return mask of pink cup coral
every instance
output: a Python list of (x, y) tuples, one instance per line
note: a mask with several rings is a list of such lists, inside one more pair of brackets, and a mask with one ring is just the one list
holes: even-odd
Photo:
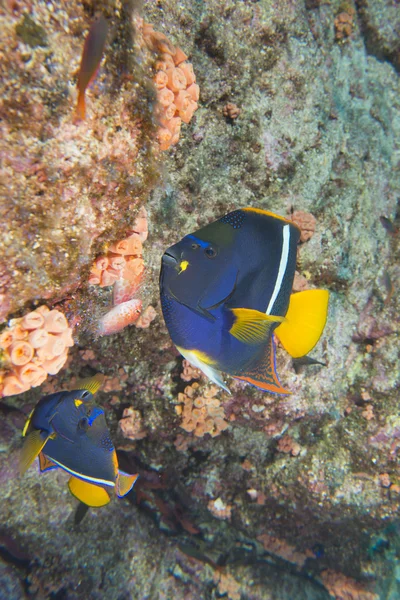
[(44, 305), (25, 315), (21, 318), (12, 320), (9, 325), (0, 335), (0, 344), (2, 368), (0, 372), (0, 397), (19, 394), (39, 385), (47, 378), (48, 374), (55, 374), (61, 369), (67, 360), (68, 348), (73, 345), (72, 332), (64, 315), (59, 310), (51, 310)]

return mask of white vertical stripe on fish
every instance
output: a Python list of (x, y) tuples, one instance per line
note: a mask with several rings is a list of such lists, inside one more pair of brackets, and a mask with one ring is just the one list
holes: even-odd
[(265, 314), (270, 314), (276, 299), (280, 291), (282, 283), (286, 270), (288, 262), (289, 253), (290, 231), (290, 226), (286, 224), (283, 228), (283, 233), (282, 250), (279, 267), (278, 273), (274, 289), (269, 303)]

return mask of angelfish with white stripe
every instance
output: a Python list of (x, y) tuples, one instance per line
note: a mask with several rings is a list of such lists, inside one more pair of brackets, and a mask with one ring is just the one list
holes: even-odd
[(20, 457), (20, 473), (24, 474), (37, 457), (41, 473), (58, 467), (70, 474), (68, 486), (73, 496), (88, 506), (95, 507), (103, 506), (111, 501), (107, 489), (114, 489), (118, 497), (125, 496), (132, 488), (139, 474), (128, 474), (119, 469), (117, 455), (108, 430), (103, 409), (95, 404), (93, 398), (105, 378), (101, 373), (92, 377), (76, 383), (72, 391), (61, 391), (42, 397), (27, 419), (23, 432), (24, 441)]
[(276, 372), (274, 334), (290, 355), (296, 358), (306, 355), (317, 343), (324, 329), (327, 317), (329, 293), (325, 290), (310, 290), (292, 294), (299, 230), (293, 222), (267, 211), (254, 208), (244, 208), (233, 212), (185, 237), (181, 241), (167, 249), (163, 256), (160, 277), (160, 294), (164, 318), (171, 337), (178, 350), (191, 364), (199, 368), (213, 381), (228, 391), (222, 372), (269, 392), (285, 394), (291, 393), (281, 385)]

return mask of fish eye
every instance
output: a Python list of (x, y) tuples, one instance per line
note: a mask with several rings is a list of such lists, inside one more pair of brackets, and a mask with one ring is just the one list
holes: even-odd
[(193, 243), (192, 242), (191, 248), (195, 250), (199, 248), (199, 244)]
[(88, 397), (90, 393), (89, 391), (85, 390), (82, 394), (81, 396), (83, 399)]
[(89, 426), (89, 422), (87, 417), (83, 417), (79, 420), (78, 425), (78, 429), (82, 431), (83, 432), (87, 431), (87, 430)]
[(204, 251), (206, 256), (211, 259), (216, 257), (217, 255), (217, 250), (211, 246), (209, 246)]

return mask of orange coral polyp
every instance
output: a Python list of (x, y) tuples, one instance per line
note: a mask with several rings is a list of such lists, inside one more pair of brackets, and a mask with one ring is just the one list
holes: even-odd
[(30, 332), (28, 336), (28, 340), (34, 349), (40, 348), (44, 346), (47, 342), (49, 337), (49, 333), (42, 328), (40, 328)]
[(186, 89), (187, 85), (186, 77), (185, 77), (184, 73), (180, 67), (175, 67), (167, 70), (168, 81), (168, 85), (169, 89), (175, 92)]
[(162, 89), (166, 87), (168, 82), (168, 77), (165, 71), (163, 70), (159, 70), (156, 74), (154, 78), (154, 82), (156, 87), (158, 90)]
[(172, 119), (173, 118), (175, 114), (177, 109), (176, 105), (173, 103), (169, 105), (170, 106), (164, 108), (160, 114), (160, 120), (163, 125), (167, 126), (168, 121)]
[(46, 343), (43, 347), (37, 349), (37, 355), (40, 360), (46, 361), (59, 356), (64, 352), (66, 347), (65, 343), (62, 339), (61, 336), (57, 336), (49, 334), (49, 337)]
[(179, 66), (179, 67), (183, 72), (185, 76), (187, 84), (187, 86), (189, 86), (194, 83), (196, 82), (196, 77), (194, 73), (192, 63), (182, 62)]
[[(111, 245), (109, 248), (110, 252), (115, 254), (126, 255), (142, 255), (142, 243), (139, 235), (134, 234), (129, 237), (121, 241)], [(110, 261), (111, 264), (111, 258)]]
[(4, 330), (0, 335), (0, 348), (4, 350), (6, 350), (12, 343), (14, 338), (12, 332), (9, 330)]
[(43, 305), (21, 318), (10, 321), (10, 325), (2, 334), (3, 341), (11, 339), (12, 343), (4, 349), (5, 359), (5, 371), (1, 375), (3, 379), (0, 386), (0, 396), (8, 396), (22, 393), (33, 387), (40, 385), (47, 378), (47, 374), (55, 374), (63, 365), (68, 357), (66, 347), (73, 346), (72, 332), (64, 315), (56, 309), (52, 310)]
[(98, 271), (102, 271), (106, 269), (108, 265), (108, 258), (104, 256), (99, 256), (95, 261), (94, 268), (100, 270)]
[(22, 327), (27, 330), (34, 330), (39, 328), (43, 326), (44, 320), (43, 315), (36, 311), (32, 311), (26, 315), (22, 318), (21, 323)]
[(172, 135), (169, 129), (165, 127), (161, 127), (158, 131), (157, 136), (158, 142), (159, 140), (160, 150), (165, 150), (169, 148), (171, 144), (172, 136)]
[(30, 387), (35, 387), (41, 384), (46, 379), (47, 375), (46, 371), (40, 366), (32, 362), (30, 362), (17, 370), (18, 377), (22, 384), (27, 385)]
[(183, 111), (179, 111), (179, 113), (178, 113), (180, 117), (184, 123), (189, 123), (195, 111), (197, 110), (198, 106), (196, 102), (192, 101), (187, 108)]
[(160, 105), (165, 108), (174, 102), (174, 95), (173, 91), (170, 90), (172, 89), (165, 88), (160, 90), (158, 95), (157, 98)]
[(9, 353), (10, 359), (12, 364), (18, 366), (22, 366), (30, 362), (34, 355), (34, 350), (30, 343), (26, 341), (21, 340), (15, 342), (11, 345), (9, 349)]
[(64, 365), (67, 359), (67, 351), (64, 352), (64, 353), (50, 360), (43, 362), (42, 365), (43, 368), (48, 374), (53, 375), (57, 373)]
[(181, 126), (181, 119), (178, 117), (174, 117), (167, 122), (167, 127), (171, 133), (173, 135), (177, 133), (179, 134)]
[(191, 97), (193, 101), (197, 102), (199, 99), (199, 87), (196, 83), (192, 83), (186, 90), (186, 91)]
[(176, 46), (175, 53), (173, 56), (174, 63), (178, 66), (179, 65), (185, 61), (187, 60), (188, 56), (184, 53), (182, 49)]
[(22, 384), (16, 375), (7, 375), (3, 381), (3, 388), (2, 395), (6, 397), (6, 396), (10, 396), (22, 393), (28, 390), (31, 386), (24, 384)]
[(64, 331), (68, 328), (68, 323), (64, 315), (59, 311), (54, 309), (49, 312), (46, 316), (44, 326), (45, 330), (51, 333), (60, 333)]
[(133, 282), (139, 282), (144, 272), (144, 263), (142, 258), (132, 258), (127, 261), (124, 269), (122, 274), (122, 278), (128, 281)]
[(182, 90), (175, 94), (175, 96), (174, 103), (178, 111), (185, 110), (187, 109), (190, 104), (193, 100), (191, 94), (186, 91), (188, 90)]

